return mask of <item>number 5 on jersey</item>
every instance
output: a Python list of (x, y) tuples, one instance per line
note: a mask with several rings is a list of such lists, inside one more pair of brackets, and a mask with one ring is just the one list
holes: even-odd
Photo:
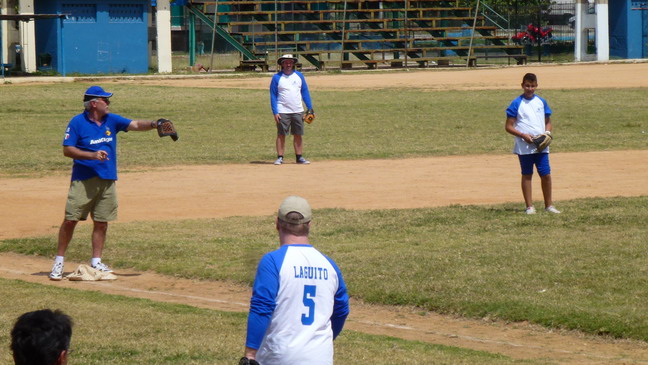
[(303, 325), (312, 325), (314, 321), (315, 303), (313, 299), (316, 295), (316, 285), (304, 285), (304, 291), (303, 300), (304, 306), (308, 308), (308, 314), (302, 314), (301, 321)]

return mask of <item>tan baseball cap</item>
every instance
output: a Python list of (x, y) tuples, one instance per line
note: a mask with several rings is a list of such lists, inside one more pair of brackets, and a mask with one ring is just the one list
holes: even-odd
[[(301, 197), (297, 196), (290, 196), (285, 198), (281, 204), (278, 211), (278, 219), (286, 223), (293, 224), (302, 224), (310, 222), (312, 218), (312, 211), (310, 206), (307, 200)], [(302, 219), (291, 219), (287, 218), (287, 215), (292, 212), (300, 213), (303, 217)]]

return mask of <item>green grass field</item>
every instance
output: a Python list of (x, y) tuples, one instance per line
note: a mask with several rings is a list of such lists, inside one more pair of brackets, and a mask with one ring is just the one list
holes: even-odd
[[(529, 216), (515, 213), (517, 205), (463, 206), (408, 210), (349, 211), (336, 209), (317, 210), (312, 241), (340, 264), (352, 296), (372, 303), (419, 306), (423, 309), (469, 317), (535, 322), (551, 328), (570, 328), (593, 334), (648, 341), (648, 260), (647, 197), (561, 201), (560, 206), (570, 214)], [(511, 137), (503, 131), (504, 109), (520, 91), (458, 91), (377, 90), (356, 92), (316, 92), (318, 119), (308, 130), (307, 155), (316, 160), (339, 159), (399, 158), (425, 156), (510, 153)], [(243, 350), (245, 316), (169, 304), (0, 280), (3, 295), (0, 328), (0, 346), (6, 350), (8, 328), (15, 317), (27, 309), (51, 306), (67, 309), (76, 320), (74, 363), (205, 364), (235, 362)], [(109, 84), (104, 86), (114, 93), (112, 112), (135, 118), (152, 119), (164, 116), (175, 121), (182, 137), (178, 143), (155, 143), (159, 137), (151, 133), (120, 134), (120, 171), (170, 164), (222, 164), (274, 159), (274, 133), (266, 90), (178, 88)], [(224, 280), (250, 285), (258, 258), (277, 246), (272, 216), (183, 221), (111, 224), (106, 259), (116, 267), (137, 269), (206, 280)], [(60, 145), (69, 117), (81, 111), (81, 94), (89, 84), (76, 83), (37, 86), (7, 85), (0, 87), (0, 123), (5, 128), (0, 143), (0, 172), (5, 178), (69, 173), (70, 161), (62, 156)], [(646, 149), (648, 122), (640, 117), (648, 89), (540, 90), (554, 111), (555, 146), (561, 151), (588, 151)], [(402, 364), (417, 358), (423, 363), (499, 363), (512, 361), (489, 354), (347, 331), (336, 345), (338, 363)], [(2, 240), (0, 250), (52, 257), (56, 236)], [(88, 248), (78, 242), (72, 244), (67, 256), (71, 260), (84, 260)], [(127, 313), (127, 321), (110, 321), (110, 313)], [(75, 236), (88, 237), (88, 225), (82, 225)], [(7, 352), (0, 350), (0, 362), (9, 363)], [(108, 344), (96, 337), (108, 332)], [(161, 228), (173, 234), (160, 236)]]
[[(423, 156), (509, 153), (512, 145), (511, 136), (504, 132), (505, 108), (521, 91), (452, 91), (386, 90), (351, 91), (319, 91), (315, 94), (317, 121), (308, 128), (305, 144), (309, 157), (315, 160), (346, 159), (401, 158)], [(108, 84), (106, 88), (115, 93), (111, 106), (112, 112), (133, 118), (147, 119), (168, 118), (175, 122), (181, 137), (180, 143), (156, 143), (158, 138), (154, 133), (128, 133), (120, 135), (119, 147), (121, 171), (134, 167), (182, 164), (244, 163), (273, 160), (275, 155), (273, 122), (267, 90), (185, 88)], [(0, 159), (0, 173), (9, 175), (48, 174), (54, 171), (68, 172), (71, 164), (60, 152), (64, 130), (70, 118), (82, 110), (82, 93), (90, 84), (74, 83), (50, 85), (12, 85), (0, 88), (0, 123), (5, 127), (0, 145), (4, 157)], [(648, 141), (648, 121), (636, 117), (643, 114), (643, 101), (648, 99), (648, 89), (601, 89), (597, 90), (542, 90), (538, 93), (547, 98), (554, 112), (555, 147), (562, 152), (577, 151), (645, 149)]]
[[(100, 293), (58, 288), (42, 285), (0, 279), (3, 296), (2, 301), (3, 309), (0, 313), (0, 364), (13, 364), (8, 348), (10, 331), (15, 319), (28, 308), (38, 308), (51, 307), (64, 308), (66, 313), (72, 316), (75, 323), (71, 347), (70, 364), (231, 364), (236, 364), (242, 355), (247, 314), (221, 312), (182, 305), (175, 305)], [(498, 364), (521, 363), (505, 357), (482, 352), (412, 341), (406, 341), (385, 336), (374, 336), (345, 330), (336, 342), (336, 363), (349, 364), (364, 362), (383, 365), (411, 363), (410, 358), (423, 363), (448, 364)]]

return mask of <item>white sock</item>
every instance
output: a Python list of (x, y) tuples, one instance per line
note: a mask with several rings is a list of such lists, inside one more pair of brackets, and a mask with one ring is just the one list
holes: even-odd
[(93, 257), (91, 261), (91, 266), (94, 266), (101, 262), (101, 258), (97, 258)]
[(64, 262), (64, 256), (56, 256), (55, 259), (55, 264), (59, 263), (63, 264)]

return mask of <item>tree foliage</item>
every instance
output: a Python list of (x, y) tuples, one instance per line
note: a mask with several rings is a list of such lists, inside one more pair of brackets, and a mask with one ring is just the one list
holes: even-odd
[[(546, 25), (547, 16), (550, 12), (551, 6), (556, 2), (553, 0), (480, 0), (480, 13), (487, 6), (502, 16), (510, 20), (511, 24), (515, 24), (515, 27), (524, 26), (531, 23), (540, 26)], [(465, 6), (475, 7), (478, 0), (464, 0), (462, 5)]]
[[(482, 4), (485, 4), (492, 8), (500, 14), (521, 15), (530, 15), (542, 12), (548, 10), (554, 1), (552, 0), (480, 0)], [(466, 5), (475, 7), (477, 0), (466, 0)]]

